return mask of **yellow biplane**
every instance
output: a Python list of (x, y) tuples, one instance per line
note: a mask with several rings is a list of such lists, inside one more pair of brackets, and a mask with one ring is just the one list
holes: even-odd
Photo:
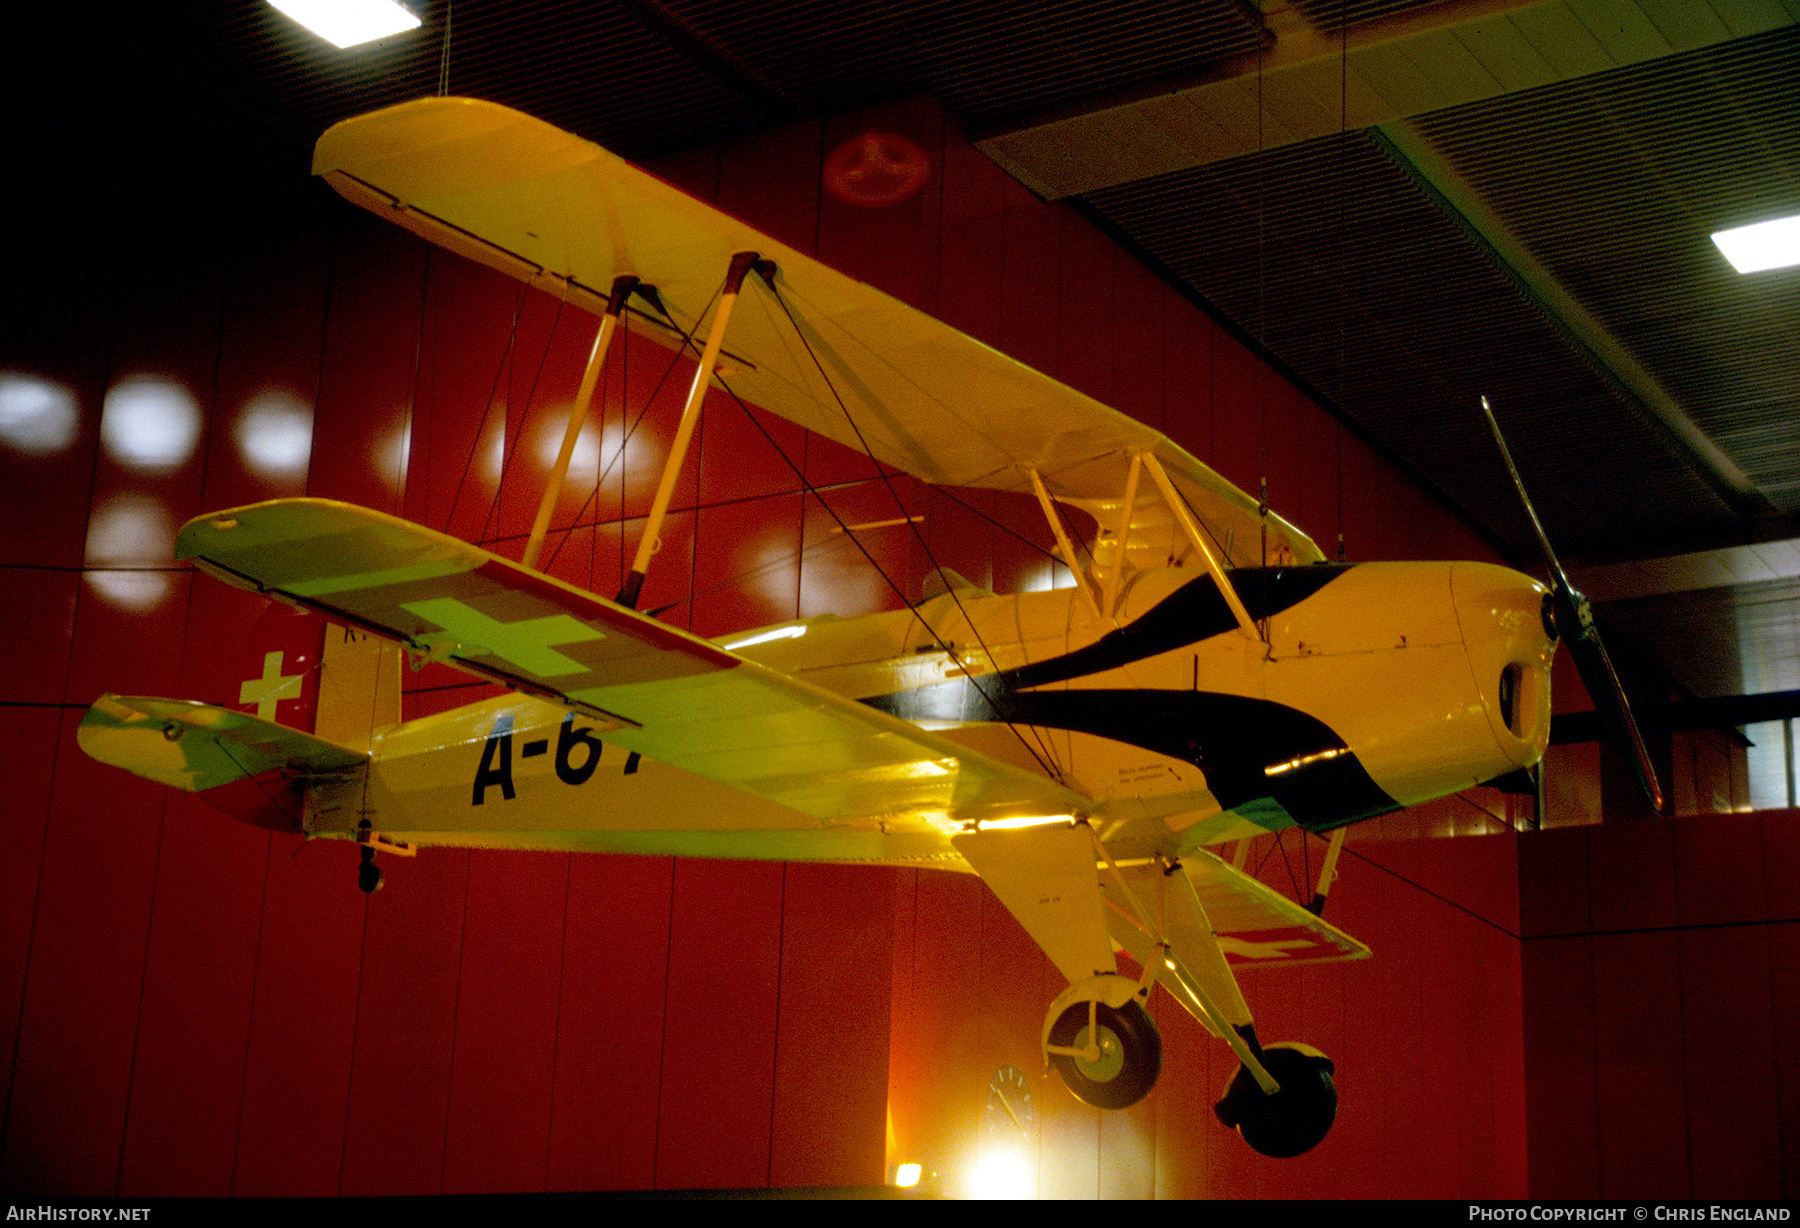
[[(1162, 1047), (1143, 1002), (1159, 984), (1234, 1052), (1241, 1067), (1217, 1114), (1263, 1154), (1297, 1155), (1325, 1137), (1336, 1111), (1332, 1062), (1306, 1045), (1260, 1043), (1232, 968), (1363, 958), (1368, 949), (1319, 916), (1346, 824), (1532, 767), (1549, 735), (1551, 659), (1558, 637), (1590, 643), (1585, 606), (1551, 562), (1555, 588), (1481, 562), (1333, 564), (1306, 535), (1150, 429), (749, 228), (577, 137), (492, 103), (437, 97), (339, 123), (319, 141), (314, 168), (345, 197), (437, 243), (594, 311), (602, 320), (555, 475), (521, 563), (377, 511), (318, 499), (282, 499), (200, 516), (181, 530), (176, 553), (215, 577), (310, 613), (270, 623), (237, 707), (104, 695), (81, 724), (80, 743), (92, 757), (212, 799), (225, 811), (278, 830), (359, 842), (363, 890), (381, 884), (375, 856), (445, 845), (941, 867), (977, 873), (1069, 981), (1042, 1023), (1044, 1055), (1078, 1097), (1107, 1109), (1137, 1103), (1158, 1079)], [(921, 480), (1035, 496), (1075, 587), (997, 596), (940, 569), (934, 593), (893, 613), (810, 619), (702, 640), (634, 608), (706, 390), (724, 377), (734, 394)], [(620, 321), (698, 355), (692, 388), (624, 591), (607, 600), (536, 570), (556, 491)], [(1304, 907), (1261, 884), (1213, 847), (1294, 826), (1333, 837), (1315, 898)], [(399, 719), (402, 656), (444, 663), (509, 688), (503, 696), (414, 721)], [(1098, 527), (1084, 554), (1071, 539), (1058, 505), (1086, 512)], [(1142, 973), (1122, 974), (1119, 948)]]

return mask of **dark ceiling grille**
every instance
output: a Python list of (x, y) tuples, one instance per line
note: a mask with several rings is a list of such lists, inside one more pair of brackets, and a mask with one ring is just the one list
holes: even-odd
[[(450, 29), (449, 92), (505, 103), (593, 139), (628, 157), (642, 159), (806, 117), (832, 114), (894, 98), (930, 94), (971, 126), (1205, 69), (1223, 58), (1256, 49), (1265, 37), (1257, 12), (1242, 0), (1123, 0), (1102, 6), (1086, 0), (862, 0), (611, 0), (455, 1)], [(423, 29), (346, 52), (335, 49), (258, 0), (176, 0), (182, 31), (173, 36), (156, 20), (164, 6), (146, 6), (136, 16), (146, 54), (170, 58), (197, 77), (222, 83), (233, 98), (297, 141), (309, 142), (334, 121), (439, 90), (446, 9), (444, 0), (413, 6), (426, 17)]]
[[(488, 0), (460, 0), (454, 5), (448, 69), (449, 92), (507, 104), (584, 135), (633, 158), (697, 144), (778, 122), (763, 100), (747, 95), (739, 83), (699, 62), (636, 16), (629, 4), (539, 0), (527, 5)], [(238, 103), (260, 113), (271, 126), (308, 145), (331, 123), (375, 108), (439, 92), (446, 4), (440, 0), (426, 8), (424, 28), (346, 52), (332, 47), (259, 1), (184, 0), (185, 37), (176, 48), (144, 18), (146, 45), (184, 60), (190, 71), (224, 85)]]
[(1790, 28), (1617, 71), (1441, 112), (1418, 121), (1418, 128), (1509, 225), (1522, 244), (1599, 319), (1772, 501), (1791, 511), (1800, 510), (1800, 269), (1740, 275), (1733, 271), (1707, 237), (1716, 230), (1800, 211), (1800, 30)]
[(1099, 6), (1088, 0), (940, 0), (909, 5), (848, 0), (788, 0), (779, 6), (752, 0), (662, 0), (665, 7), (778, 85), (783, 94), (817, 112), (830, 113), (906, 94), (930, 93), (966, 122), (978, 124), (1151, 80), (1197, 71), (1222, 58), (1255, 50), (1263, 39), (1261, 23), (1251, 6), (1231, 0), (1128, 0)]
[(1290, 0), (1294, 8), (1300, 11), (1311, 25), (1325, 31), (1349, 28), (1398, 14), (1439, 4), (1444, 0)]
[[(1088, 202), (1144, 252), (1199, 292), (1481, 520), (1523, 547), (1529, 535), (1475, 408), (1480, 394), (1493, 398), (1552, 531), (1571, 551), (1607, 552), (1726, 527), (1734, 521), (1724, 504), (1636, 408), (1563, 337), (1511, 280), (1370, 135), (1352, 132), (1095, 192)], [(1633, 484), (1598, 494), (1597, 478), (1619, 472), (1634, 474)]]

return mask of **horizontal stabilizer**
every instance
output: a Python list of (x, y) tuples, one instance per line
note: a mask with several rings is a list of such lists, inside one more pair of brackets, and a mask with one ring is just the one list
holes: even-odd
[(1229, 962), (1234, 965), (1287, 966), (1366, 958), (1371, 953), (1368, 947), (1258, 880), (1237, 869), (1210, 852), (1199, 850), (1184, 854), (1182, 863)]
[(198, 792), (277, 770), (304, 776), (338, 771), (362, 763), (367, 755), (236, 710), (192, 701), (160, 698), (108, 696), (96, 700), (78, 728), (77, 743), (90, 757), (168, 786)]

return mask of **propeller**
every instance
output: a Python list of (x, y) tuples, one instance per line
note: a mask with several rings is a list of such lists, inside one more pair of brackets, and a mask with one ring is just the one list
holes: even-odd
[(1630, 748), (1638, 781), (1652, 807), (1660, 812), (1663, 806), (1663, 794), (1651, 759), (1617, 672), (1595, 626), (1590, 601), (1572, 586), (1552, 547), (1524, 485), (1486, 397), (1481, 396), (1481, 406), (1542, 551), (1552, 583), (1549, 599), (1549, 620), (1556, 634), (1568, 645), (1579, 674), (1616, 743)]

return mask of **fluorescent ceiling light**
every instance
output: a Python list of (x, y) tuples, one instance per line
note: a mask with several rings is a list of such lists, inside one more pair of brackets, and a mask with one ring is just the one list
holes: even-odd
[(1735, 269), (1742, 274), (1800, 264), (1800, 214), (1714, 233), (1711, 238)]
[(355, 46), (419, 27), (422, 20), (393, 0), (269, 0), (272, 6), (341, 49)]

